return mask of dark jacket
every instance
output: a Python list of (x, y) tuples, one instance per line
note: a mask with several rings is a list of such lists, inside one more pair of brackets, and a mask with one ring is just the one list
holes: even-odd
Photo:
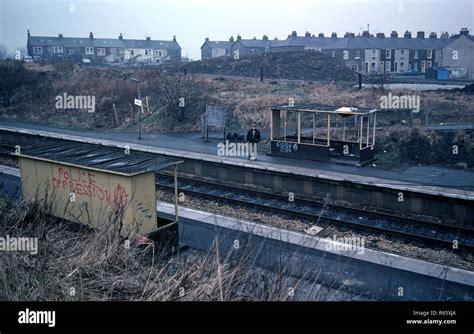
[(247, 141), (251, 143), (258, 143), (260, 140), (260, 132), (256, 129), (255, 128), (255, 133), (253, 133), (254, 130), (252, 129), (248, 131), (247, 136)]

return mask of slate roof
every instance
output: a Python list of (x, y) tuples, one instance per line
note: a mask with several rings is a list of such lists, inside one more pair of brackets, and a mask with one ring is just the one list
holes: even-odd
[(206, 41), (201, 48), (205, 45), (207, 44), (208, 45), (213, 49), (223, 49), (221, 48), (229, 49), (232, 45), (235, 42), (227, 41)]
[(391, 37), (383, 38), (357, 36), (352, 38), (343, 38), (325, 48), (334, 49), (410, 49), (414, 50), (419, 49), (441, 49), (452, 41), (451, 39), (441, 39), (427, 38), (423, 39), (417, 38), (395, 38)]
[(241, 39), (236, 41), (236, 42), (240, 42), (244, 47), (257, 48), (264, 48), (273, 46), (279, 42), (279, 41), (264, 40), (252, 39)]
[(118, 39), (106, 38), (85, 38), (63, 37), (33, 36), (29, 36), (29, 41), (32, 46), (53, 46), (76, 47), (101, 47), (124, 48), (150, 48), (155, 49), (159, 48), (172, 49), (181, 49), (180, 45), (175, 41), (147, 40)]
[(297, 37), (291, 37), (285, 40), (281, 41), (275, 45), (272, 44), (272, 47), (300, 47), (305, 48), (303, 47), (323, 48), (328, 47), (332, 45), (343, 38), (320, 37), (305, 37), (299, 36)]

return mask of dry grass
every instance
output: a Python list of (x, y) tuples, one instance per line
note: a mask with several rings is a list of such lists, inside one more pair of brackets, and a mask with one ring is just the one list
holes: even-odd
[[(69, 301), (73, 300), (102, 301), (159, 301), (182, 300), (216, 301), (261, 300), (324, 300), (336, 298), (334, 294), (342, 294), (336, 289), (323, 288), (315, 283), (310, 283), (302, 277), (296, 278), (289, 275), (289, 268), (283, 263), (270, 272), (255, 266), (257, 255), (244, 252), (237, 256), (231, 251), (220, 255), (217, 240), (208, 252), (182, 251), (169, 257), (161, 253), (153, 243), (145, 245), (132, 242), (127, 250), (125, 239), (116, 233), (116, 221), (100, 230), (93, 230), (61, 221), (46, 214), (50, 208), (33, 203), (23, 202), (14, 207), (9, 205), (0, 208), (0, 236), (38, 237), (38, 254), (34, 255), (27, 252), (0, 251), (0, 300), (17, 301)], [(297, 290), (305, 284), (305, 294), (298, 297), (289, 293), (289, 286)]]

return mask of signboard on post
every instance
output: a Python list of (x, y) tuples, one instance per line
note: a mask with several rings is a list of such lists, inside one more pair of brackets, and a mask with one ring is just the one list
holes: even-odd
[(224, 138), (225, 141), (226, 127), (226, 112), (224, 108), (223, 107), (215, 106), (206, 106), (206, 127), (205, 125), (206, 133), (206, 141), (208, 141), (209, 137), (209, 127), (218, 127), (223, 128), (223, 132)]
[(221, 107), (215, 106), (206, 106), (206, 116), (207, 124), (208, 126), (225, 127), (225, 109)]
[(134, 102), (134, 104), (141, 107), (142, 105), (142, 101), (138, 99), (135, 99)]

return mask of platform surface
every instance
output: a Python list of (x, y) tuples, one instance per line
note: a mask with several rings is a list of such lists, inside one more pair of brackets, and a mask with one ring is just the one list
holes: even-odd
[[(132, 133), (104, 132), (77, 131), (2, 120), (0, 120), (0, 130), (17, 130), (25, 133), (46, 135), (65, 139), (76, 140), (80, 137), (84, 142), (128, 146), (152, 152), (170, 155), (183, 158), (193, 158), (273, 171), (326, 178), (336, 180), (354, 182), (404, 190), (418, 190), (425, 193), (445, 195), (462, 198), (474, 199), (474, 172), (427, 166), (416, 166), (394, 171), (381, 169), (373, 166), (359, 167), (307, 160), (279, 157), (260, 154), (257, 161), (250, 161), (246, 158), (224, 157), (217, 155), (217, 144), (224, 140), (213, 139), (209, 142), (202, 141), (200, 133), (172, 134), (142, 134), (142, 139), (138, 140), (137, 135)], [(263, 131), (263, 138), (268, 137)]]

